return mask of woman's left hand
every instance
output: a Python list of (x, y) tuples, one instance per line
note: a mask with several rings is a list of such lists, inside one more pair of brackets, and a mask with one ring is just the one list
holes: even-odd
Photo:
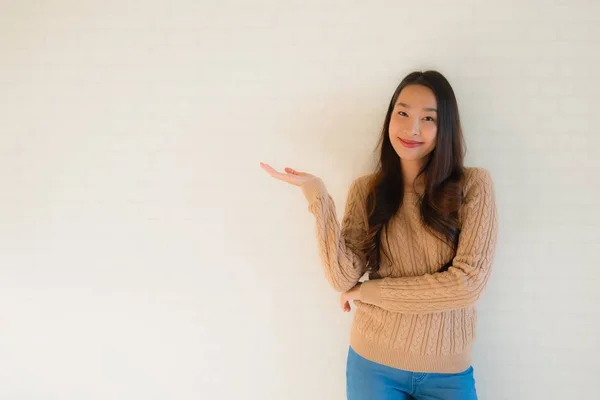
[(360, 289), (361, 283), (359, 283), (351, 289), (347, 291), (342, 293), (340, 299), (342, 310), (345, 312), (349, 312), (351, 309), (350, 302), (356, 300), (360, 300)]

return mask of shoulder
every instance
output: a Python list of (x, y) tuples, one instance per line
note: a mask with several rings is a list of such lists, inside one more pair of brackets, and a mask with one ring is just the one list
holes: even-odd
[(495, 208), (495, 191), (492, 176), (489, 170), (479, 167), (468, 167), (463, 170), (464, 173), (463, 198), (460, 214), (475, 210), (483, 211), (491, 208)]
[(463, 169), (464, 175), (466, 182), (480, 180), (487, 180), (491, 181), (491, 174), (489, 170), (485, 168), (481, 167), (464, 167)]
[(465, 167), (463, 170), (464, 175), (463, 176), (463, 191), (464, 195), (468, 195), (470, 193), (485, 191), (493, 191), (493, 179), (490, 171), (484, 168), (480, 167)]
[(352, 181), (350, 186), (348, 195), (352, 197), (356, 197), (365, 198), (370, 190), (372, 184), (374, 179), (374, 174), (364, 174), (359, 176)]
[(351, 187), (363, 188), (363, 189), (368, 187), (370, 185), (374, 178), (374, 174), (368, 173), (370, 174), (364, 174), (357, 177), (352, 181)]
[(497, 212), (494, 186), (492, 176), (488, 169), (477, 167), (463, 168), (464, 175), (463, 198), (462, 204), (459, 210), (459, 221), (463, 232), (469, 229), (476, 229), (477, 227), (486, 226), (492, 229), (496, 229), (497, 223)]

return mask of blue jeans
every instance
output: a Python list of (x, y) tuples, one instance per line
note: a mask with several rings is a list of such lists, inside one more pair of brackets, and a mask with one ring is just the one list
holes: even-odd
[(406, 400), (410, 399), (421, 400), (477, 400), (473, 370), (473, 366), (460, 373), (447, 374), (443, 373), (424, 373), (407, 371), (393, 368), (367, 360), (350, 348), (348, 353), (346, 374), (347, 382), (347, 400)]

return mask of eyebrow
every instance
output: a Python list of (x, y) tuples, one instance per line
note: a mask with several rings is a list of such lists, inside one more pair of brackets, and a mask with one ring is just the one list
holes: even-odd
[[(422, 110), (429, 111), (437, 112), (437, 110), (436, 108), (426, 107)], [(410, 106), (404, 103), (400, 102), (398, 102), (397, 105), (399, 105), (409, 109), (410, 107)]]

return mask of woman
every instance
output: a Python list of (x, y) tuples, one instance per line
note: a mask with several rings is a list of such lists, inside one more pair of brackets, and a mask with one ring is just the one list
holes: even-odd
[[(463, 140), (457, 102), (452, 88), (444, 76), (437, 71), (411, 72), (401, 82), (392, 96), (382, 130), (379, 162), (375, 172), (355, 179), (350, 188), (341, 225), (338, 221), (334, 203), (321, 178), (289, 168), (282, 173), (261, 162), (262, 167), (273, 177), (300, 187), (316, 220), (316, 235), (325, 275), (334, 289), (340, 292), (343, 311), (350, 311), (350, 302), (356, 304), (346, 368), (348, 400), (393, 400), (410, 399), (469, 400), (477, 398), (472, 365), (472, 347), (475, 337), (476, 315), (475, 304), (482, 294), (490, 276), (498, 229), (493, 183), (487, 169), (463, 166)], [(360, 281), (366, 272), (369, 280)]]

